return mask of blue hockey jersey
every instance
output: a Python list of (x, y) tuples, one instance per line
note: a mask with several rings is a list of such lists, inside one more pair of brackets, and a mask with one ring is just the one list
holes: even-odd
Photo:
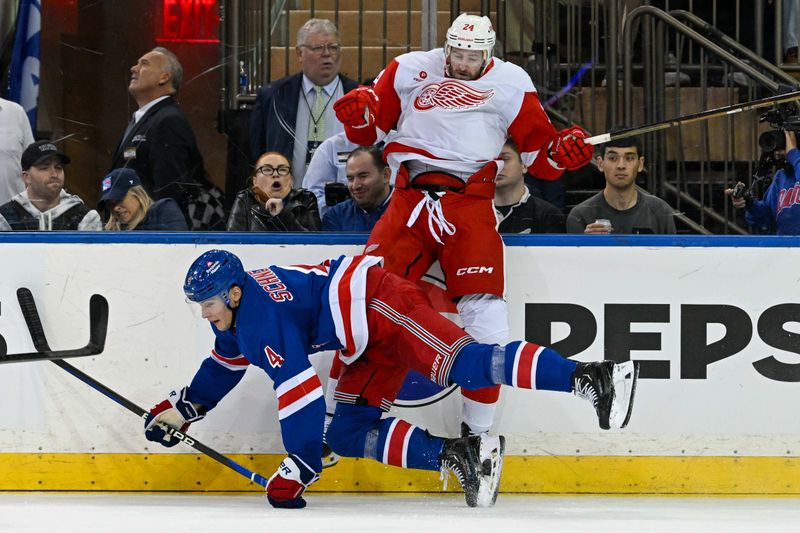
[(762, 200), (754, 199), (745, 213), (746, 220), (760, 234), (795, 235), (800, 235), (800, 182), (797, 171), (800, 166), (800, 150), (792, 149), (786, 154), (786, 158), (794, 170), (778, 170), (773, 179)]
[(348, 363), (361, 355), (368, 341), (366, 314), (366, 281), (368, 269), (382, 261), (378, 256), (342, 257), (319, 265), (275, 266), (249, 271), (233, 326), (228, 331), (220, 331), (212, 324), (215, 337), (215, 344), (210, 356), (204, 360), (189, 387), (187, 398), (212, 410), (224, 396), (238, 384), (250, 364), (264, 370), (273, 381), (277, 398), (283, 443), (287, 452), (298, 456), (317, 472), (321, 471), (322, 436), (325, 407), (321, 383), (308, 358), (309, 354), (320, 351), (340, 349)]

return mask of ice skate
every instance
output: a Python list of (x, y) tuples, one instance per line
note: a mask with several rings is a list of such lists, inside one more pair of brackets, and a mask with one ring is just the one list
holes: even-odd
[(598, 415), (600, 427), (607, 430), (612, 427), (617, 429), (624, 428), (630, 419), (639, 369), (639, 364), (630, 361), (616, 365), (613, 360), (588, 363), (579, 363), (572, 377), (572, 384), (574, 395), (589, 400), (593, 405)]
[(331, 449), (327, 443), (323, 443), (322, 458), (322, 465), (323, 469), (332, 467), (336, 465), (340, 461), (340, 456)]
[(464, 492), (467, 505), (471, 507), (489, 507), (495, 504), (497, 496), (502, 469), (504, 449), (504, 437), (484, 434), (478, 436), (464, 437), (445, 440), (445, 445), (440, 458), (443, 475), (448, 471), (453, 473), (459, 481)]

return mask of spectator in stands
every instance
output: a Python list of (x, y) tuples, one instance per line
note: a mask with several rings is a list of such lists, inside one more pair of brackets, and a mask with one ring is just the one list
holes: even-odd
[(345, 165), (350, 152), (359, 146), (348, 140), (344, 131), (323, 141), (314, 153), (303, 179), (303, 188), (308, 189), (316, 196), (320, 213), (323, 219), (328, 208), (336, 203), (347, 199), (347, 179)]
[(392, 172), (384, 161), (381, 148), (374, 146), (365, 146), (354, 149), (348, 157), (346, 163), (347, 186), (352, 198), (330, 208), (322, 218), (322, 230), (327, 231), (370, 232), (387, 207), (391, 197), (390, 177)]
[(263, 152), (274, 151), (284, 154), (292, 154), (291, 158), (295, 182), (294, 187), (300, 187), (314, 152), (325, 139), (343, 131), (343, 125), (337, 120), (332, 103), (357, 86), (357, 82), (339, 74), (341, 62), (341, 52), (338, 29), (330, 20), (314, 18), (309, 20), (297, 31), (296, 52), (302, 72), (278, 80), (259, 89), (251, 120), (250, 132), (251, 156), (254, 162)]
[(567, 220), (567, 233), (607, 234), (612, 232), (626, 234), (674, 234), (676, 230), (673, 209), (660, 198), (638, 191), (635, 182), (637, 174), (644, 169), (644, 157), (641, 142), (638, 138), (632, 137), (625, 139), (615, 140), (600, 147), (600, 154), (596, 158), (598, 166), (604, 175), (606, 184), (604, 189), (594, 196), (579, 204), (570, 211)]
[(499, 223), (498, 232), (503, 233), (565, 233), (565, 215), (555, 206), (544, 200), (532, 195), (525, 183), (525, 176), (527, 168), (522, 161), (517, 144), (509, 136), (504, 145), (500, 156), (504, 163), (503, 169), (496, 179), (494, 204)]
[[(796, 235), (800, 234), (800, 181), (797, 177), (797, 169), (800, 165), (800, 151), (797, 147), (796, 133), (785, 130), (786, 150), (775, 150), (775, 159), (785, 163), (784, 168), (779, 168), (773, 178), (762, 199), (747, 199), (743, 196), (738, 198), (733, 197), (734, 189), (726, 189), (725, 194), (731, 196), (734, 207), (738, 209), (745, 209), (745, 219), (755, 232), (761, 234)], [(744, 187), (743, 183), (739, 186)]]
[(252, 178), (251, 186), (238, 194), (233, 204), (227, 227), (228, 231), (318, 231), (320, 227), (320, 219), (316, 199), (313, 193), (305, 189), (293, 189), (294, 182), (291, 165), (285, 156), (276, 152), (266, 152), (258, 160)]
[(98, 231), (102, 230), (102, 223), (97, 212), (86, 207), (78, 196), (67, 193), (64, 189), (65, 178), (64, 167), (71, 160), (50, 141), (45, 140), (30, 144), (21, 155), (22, 179), (26, 188), (0, 207), (0, 231), (19, 230), (31, 231), (36, 230), (79, 230)]
[(798, 64), (798, 12), (800, 12), (800, 0), (782, 0), (783, 22), (783, 60), (785, 64)]
[(131, 69), (131, 79), (128, 90), (138, 106), (113, 155), (111, 169), (129, 167), (136, 171), (143, 187), (153, 199), (173, 198), (177, 202), (188, 221), (188, 205), (198, 194), (201, 186), (207, 183), (202, 157), (197, 147), (195, 136), (188, 121), (175, 100), (183, 79), (183, 70), (176, 56), (166, 48), (157, 47), (141, 57)]
[(134, 170), (129, 168), (120, 168), (111, 171), (102, 181), (102, 195), (98, 205), (99, 209), (108, 213), (108, 220), (104, 229), (113, 231), (124, 230), (179, 231), (184, 231), (189, 229), (183, 214), (174, 198), (165, 198), (155, 201), (149, 196), (140, 179)]
[(22, 179), (20, 162), (23, 151), (34, 141), (29, 120), (23, 108), (17, 103), (0, 98), (0, 205), (6, 204), (16, 195), (24, 191), (26, 187)]

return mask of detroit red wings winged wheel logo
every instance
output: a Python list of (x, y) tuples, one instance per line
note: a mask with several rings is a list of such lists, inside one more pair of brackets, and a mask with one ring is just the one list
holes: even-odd
[(434, 83), (427, 86), (423, 89), (414, 101), (414, 108), (420, 111), (426, 111), (437, 107), (450, 110), (460, 110), (478, 107), (486, 103), (494, 94), (494, 90), (478, 90), (458, 81), (452, 81), (448, 80), (441, 83)]

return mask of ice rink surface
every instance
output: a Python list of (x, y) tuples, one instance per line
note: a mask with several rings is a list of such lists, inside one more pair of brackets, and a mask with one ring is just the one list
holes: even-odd
[(248, 494), (210, 494), (52, 493), (0, 493), (0, 531), (5, 532), (176, 532), (278, 532), (283, 531), (360, 532), (416, 531), (505, 533), (511, 531), (546, 532), (706, 532), (763, 532), (800, 530), (800, 498), (755, 498), (532, 496), (501, 495), (495, 507), (490, 509), (467, 509), (462, 497), (443, 495), (340, 495), (310, 494), (308, 507), (302, 510), (280, 510), (271, 508), (263, 496)]

